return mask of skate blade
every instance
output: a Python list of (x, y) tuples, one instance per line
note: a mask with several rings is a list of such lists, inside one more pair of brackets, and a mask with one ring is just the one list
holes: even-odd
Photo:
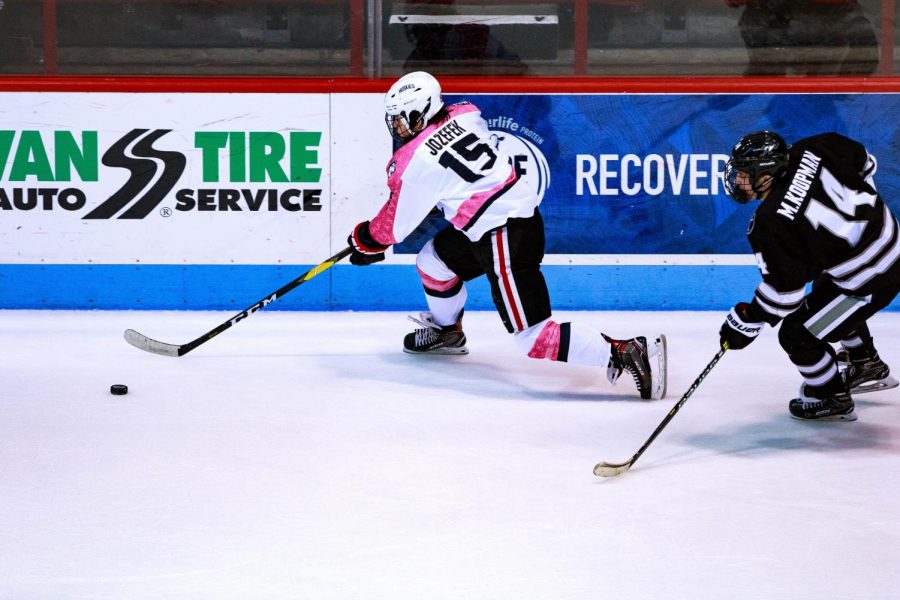
[(403, 351), (408, 354), (417, 355), (467, 355), (469, 352), (467, 347), (459, 347), (455, 348), (442, 348), (426, 351), (428, 352), (420, 352), (404, 348)]
[(667, 390), (667, 341), (665, 335), (661, 334), (651, 340), (652, 348), (648, 348), (648, 356), (652, 358), (656, 358), (656, 365), (651, 375), (651, 399), (658, 400), (665, 397)]
[(830, 415), (825, 417), (811, 418), (806, 418), (800, 417), (790, 414), (791, 419), (807, 422), (824, 422), (847, 421), (853, 421), (857, 420), (857, 416), (854, 410), (848, 413), (839, 415)]
[(888, 377), (878, 380), (863, 383), (851, 389), (851, 395), (863, 394), (864, 393), (875, 392), (898, 387), (900, 382), (892, 376), (888, 376)]

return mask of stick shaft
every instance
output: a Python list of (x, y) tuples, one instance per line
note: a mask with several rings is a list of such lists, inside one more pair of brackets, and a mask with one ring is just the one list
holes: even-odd
[(720, 349), (691, 386), (674, 406), (644, 444), (635, 454), (629, 463), (633, 465), (643, 453), (669, 423), (681, 407), (699, 386), (713, 368), (719, 361), (727, 350), (727, 345)]
[(351, 253), (352, 249), (348, 247), (317, 265), (302, 275), (289, 282), (271, 294), (260, 300), (243, 311), (235, 315), (212, 330), (183, 346), (180, 355), (187, 353), (255, 313), (269, 304), (285, 295), (300, 285), (331, 267), (337, 262)]
[(143, 350), (169, 356), (182, 356), (213, 338), (286, 294), (305, 282), (326, 270), (342, 259), (351, 254), (353, 248), (349, 246), (260, 300), (216, 327), (188, 343), (180, 345), (175, 345), (158, 342), (131, 330), (126, 333), (125, 339), (130, 343)]

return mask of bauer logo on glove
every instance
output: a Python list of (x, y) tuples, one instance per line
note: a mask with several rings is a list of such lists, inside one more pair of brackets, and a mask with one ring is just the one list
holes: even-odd
[(765, 323), (751, 320), (751, 305), (747, 303), (739, 303), (729, 312), (720, 330), (720, 345), (724, 346), (727, 342), (729, 349), (736, 350), (744, 348), (750, 344), (760, 333)]
[(743, 322), (736, 317), (732, 310), (726, 317), (729, 326), (746, 335), (755, 337), (761, 331), (763, 324), (759, 323), (748, 324)]

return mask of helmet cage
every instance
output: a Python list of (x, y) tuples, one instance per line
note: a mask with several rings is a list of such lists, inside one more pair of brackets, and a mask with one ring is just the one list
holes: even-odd
[(406, 111), (402, 111), (397, 114), (385, 114), (385, 121), (389, 131), (394, 139), (401, 141), (407, 141), (425, 128), (425, 115), (429, 114), (431, 106), (431, 99), (429, 98), (422, 111), (413, 110), (407, 115)]
[[(726, 191), (733, 199), (742, 204), (757, 198), (770, 189), (776, 179), (785, 174), (789, 164), (788, 147), (779, 135), (768, 131), (764, 131), (747, 135), (736, 144), (732, 151), (732, 156), (726, 164), (723, 178)], [(739, 183), (737, 180), (740, 173), (746, 174), (746, 180)]]

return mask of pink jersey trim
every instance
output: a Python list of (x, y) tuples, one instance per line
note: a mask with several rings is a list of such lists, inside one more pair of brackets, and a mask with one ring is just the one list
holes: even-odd
[(480, 110), (475, 106), (468, 103), (461, 103), (448, 107), (448, 118), (432, 123), (421, 132), (395, 152), (386, 168), (387, 178), (390, 195), (388, 200), (376, 216), (370, 223), (370, 232), (374, 240), (385, 245), (391, 245), (403, 240), (394, 239), (394, 225), (397, 208), (396, 204), (402, 187), (404, 173), (419, 147), (423, 144), (430, 134), (453, 118), (459, 115)]
[(475, 194), (461, 204), (459, 209), (454, 217), (449, 220), (457, 229), (463, 230), (468, 223), (477, 215), (484, 204), (503, 189), (513, 184), (518, 178), (515, 168), (511, 167), (510, 175), (504, 182), (486, 191)]
[(528, 355), (530, 358), (558, 360), (560, 345), (560, 325), (554, 321), (550, 320), (544, 326)]
[(390, 246), (399, 241), (395, 239), (393, 233), (393, 225), (395, 218), (397, 208), (396, 195), (392, 192), (388, 201), (380, 210), (376, 216), (370, 223), (370, 233), (374, 241)]
[(455, 276), (449, 280), (439, 280), (431, 277), (417, 267), (419, 275), (423, 282), (423, 284), (427, 289), (440, 292), (446, 291), (452, 288), (459, 283), (460, 279), (459, 277)]

